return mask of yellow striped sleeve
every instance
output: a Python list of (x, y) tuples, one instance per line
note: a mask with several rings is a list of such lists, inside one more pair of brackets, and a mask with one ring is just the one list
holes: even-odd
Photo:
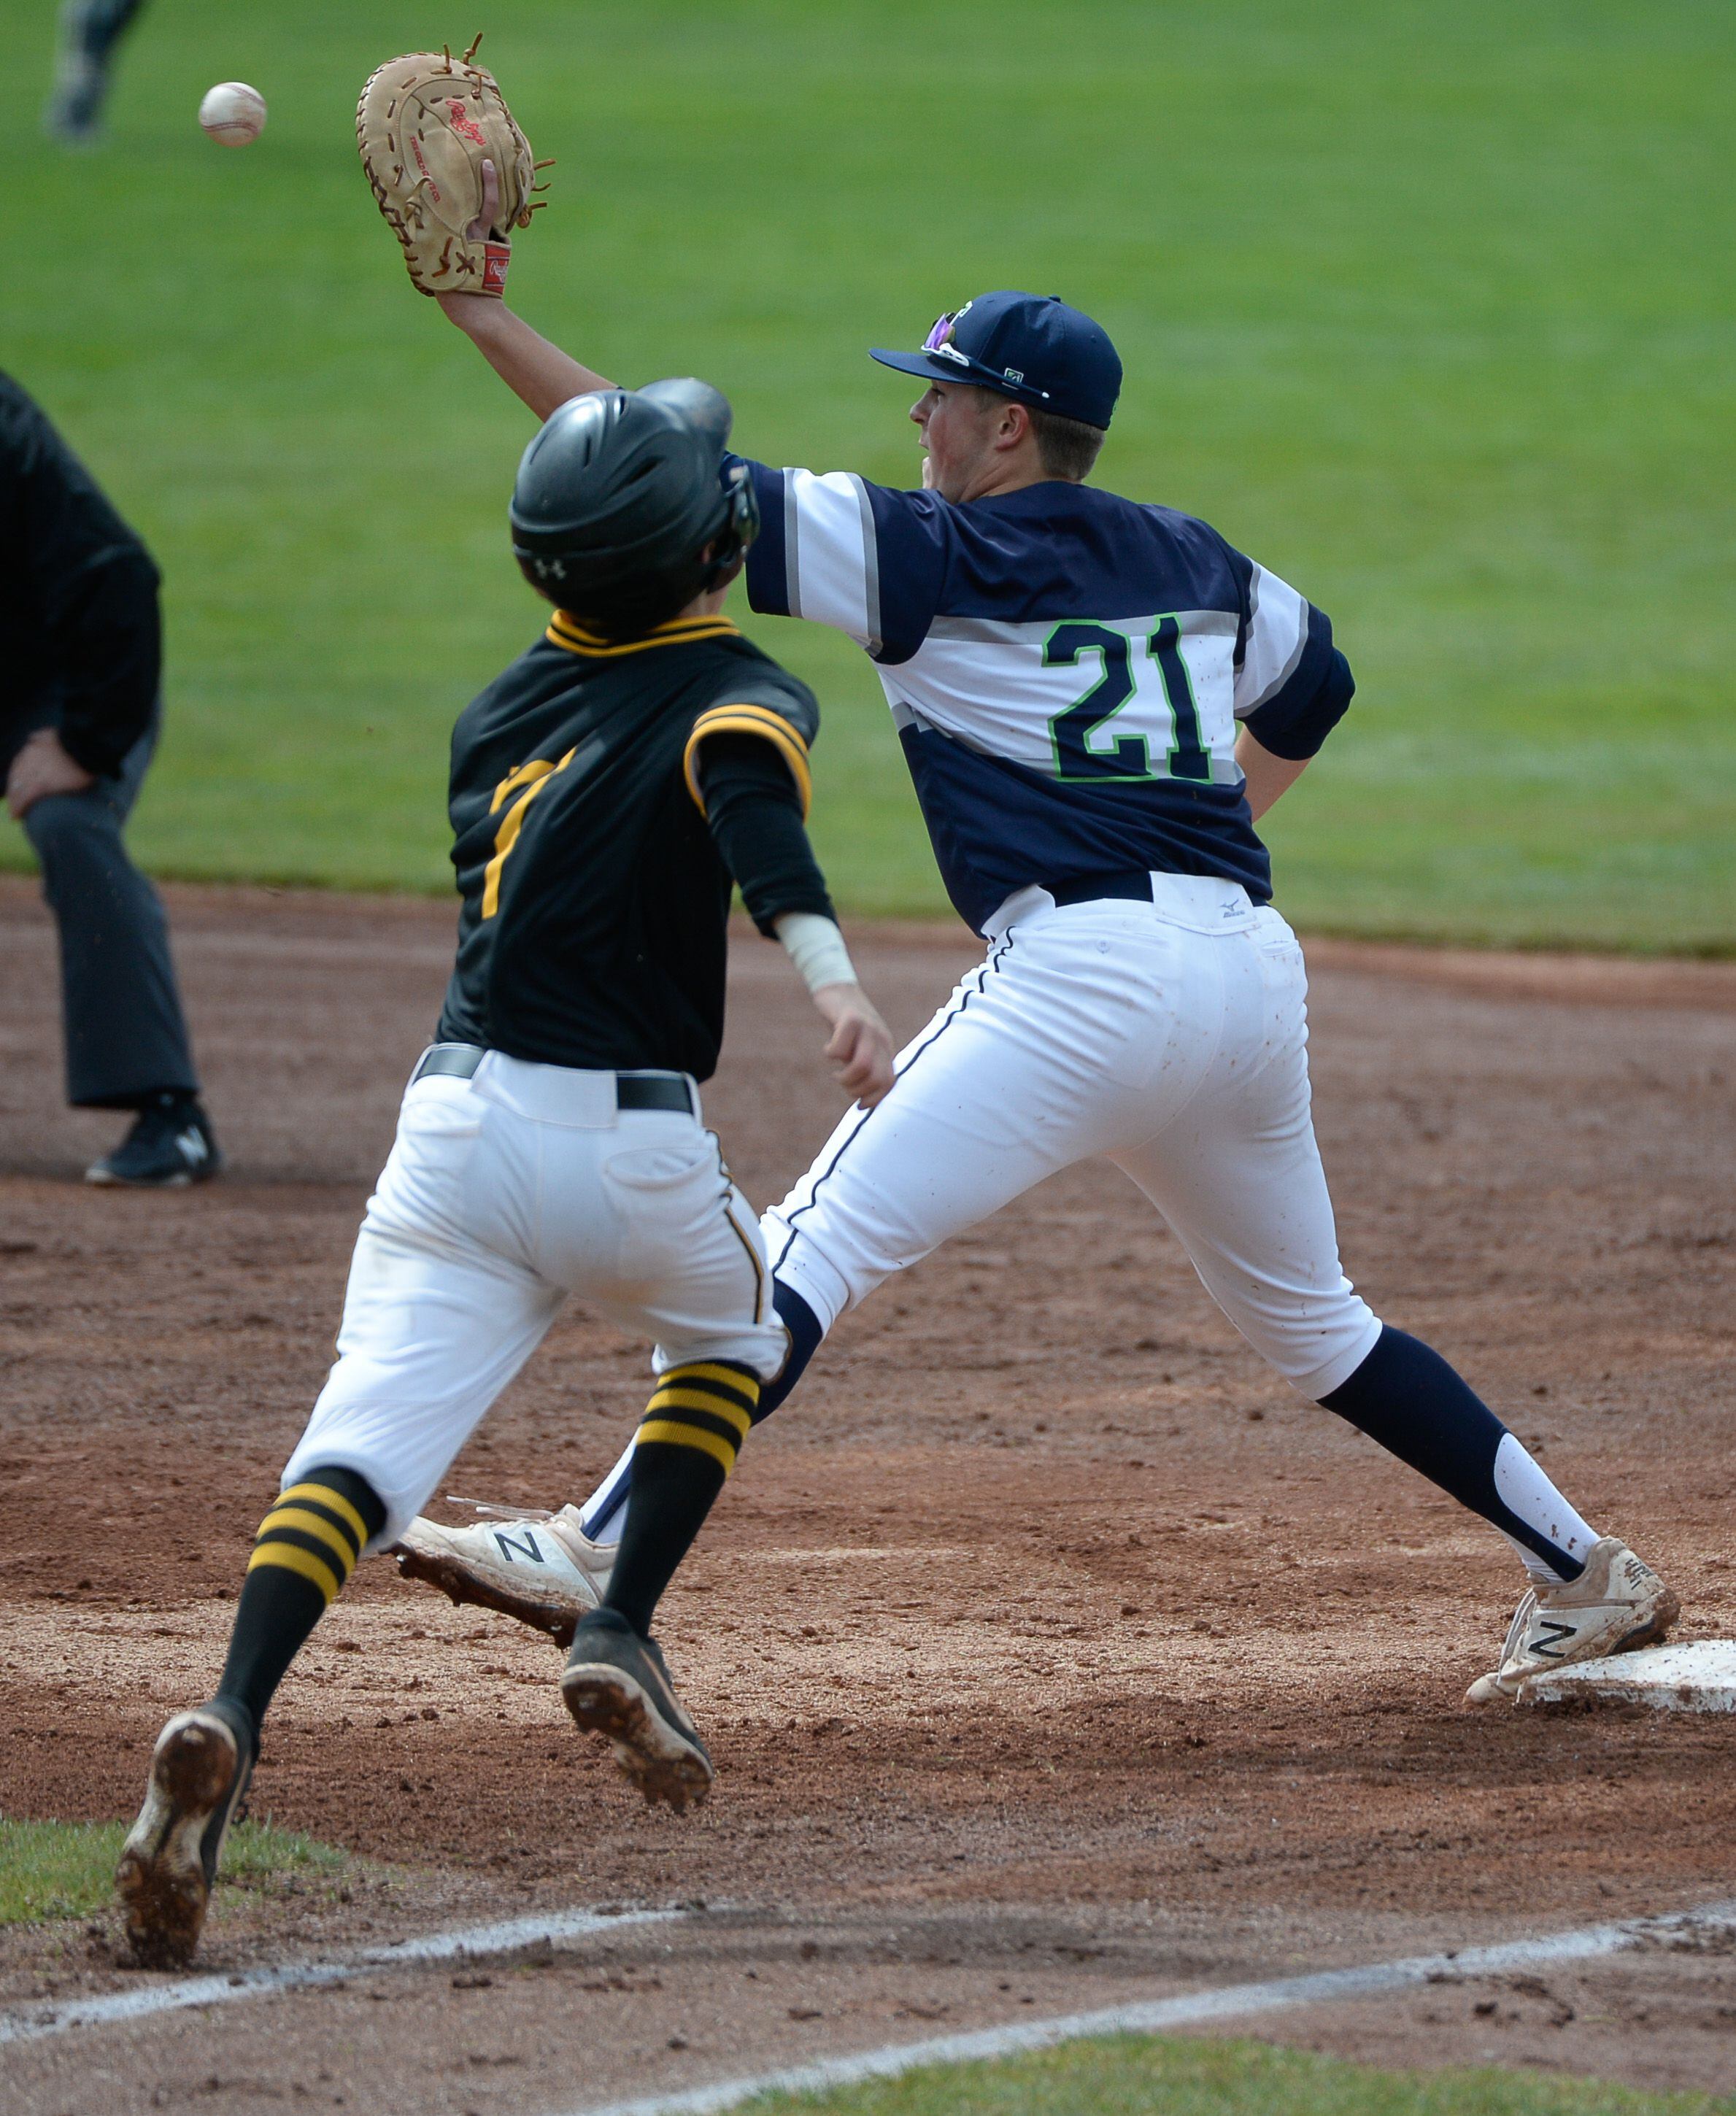
[(362, 1516), (351, 1502), (331, 1487), (318, 1483), (306, 1482), (282, 1491), (276, 1503), (280, 1506), (297, 1501), (312, 1502), (325, 1506), (347, 1521), (353, 1530), (358, 1550), (368, 1542), (368, 1531)]
[(784, 758), (796, 784), (804, 821), (811, 803), (812, 783), (806, 743), (791, 724), (771, 708), (753, 704), (733, 704), (711, 708), (697, 720), (684, 754), (684, 772), (689, 794), (703, 814), (705, 807), (698, 778), (698, 749), (707, 736), (728, 731), (755, 734), (770, 741)]
[(248, 1572), (264, 1566), (279, 1566), (296, 1572), (319, 1588), (329, 1603), (338, 1597), (343, 1582), (321, 1558), (289, 1543), (265, 1542), (256, 1546), (247, 1565)]

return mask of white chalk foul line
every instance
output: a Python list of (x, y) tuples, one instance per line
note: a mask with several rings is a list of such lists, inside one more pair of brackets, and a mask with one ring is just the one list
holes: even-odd
[(714, 2116), (768, 2091), (812, 2092), (894, 2076), (924, 2066), (1003, 2058), (1085, 2037), (1168, 2031), (1225, 2018), (1394, 1993), (1440, 1976), (1465, 1977), (1582, 1961), (1613, 1953), (1647, 1939), (1736, 1929), (1736, 1901), (1686, 1913), (1604, 1925), (1473, 1948), (1186, 1994), (1161, 2000), (955, 2034), (835, 2058), (679, 2092), (576, 2109), (570, 2116)]
[(444, 1931), (360, 1950), (330, 1959), (202, 1976), (83, 1999), (46, 2003), (0, 2012), (0, 2045), (29, 2040), (78, 2029), (134, 2022), (159, 2013), (325, 1986), (392, 1969), (500, 1956), (538, 1943), (583, 1937), (685, 1916), (672, 1909), (610, 1913), (577, 1909)]

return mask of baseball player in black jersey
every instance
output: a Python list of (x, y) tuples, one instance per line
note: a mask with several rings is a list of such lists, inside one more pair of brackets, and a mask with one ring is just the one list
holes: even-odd
[(786, 1348), (757, 1229), (701, 1120), (696, 1083), (714, 1070), (723, 1028), (726, 921), (733, 880), (757, 925), (786, 946), (832, 1033), (827, 1047), (850, 1093), (873, 1104), (892, 1083), (891, 1037), (857, 983), (804, 827), (816, 701), (721, 614), (724, 592), (758, 525), (751, 485), (722, 463), (729, 407), (706, 385), (683, 381), (588, 397), (557, 411), (526, 453), (511, 508), (515, 551), (527, 577), (558, 608), (545, 635), (463, 713), (454, 733), (449, 805), (461, 908), (458, 954), (437, 1031), (408, 1086), (396, 1140), (357, 1241), (334, 1366), (254, 1544), (222, 1679), (210, 1704), (171, 1718), (155, 1744), (147, 1796), (117, 1874), (131, 1941), (145, 1960), (184, 1959), (198, 1939), (224, 1835), (251, 1772), (262, 1716), (288, 1665), (363, 1553), (389, 1546), (434, 1492), (449, 1461), (573, 1293), (617, 1325), (653, 1337), (657, 1383), (638, 1435), (641, 1457), (609, 1594), (578, 1628), (561, 1687), (576, 1723), (604, 1735), (647, 1798), (682, 1808), (708, 1791), (712, 1768), (650, 1635), (655, 1605), (716, 1497)]

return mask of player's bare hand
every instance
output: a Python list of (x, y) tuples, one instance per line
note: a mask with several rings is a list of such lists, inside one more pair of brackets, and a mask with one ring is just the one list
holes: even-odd
[[(500, 297), (473, 292), (437, 292), (435, 299), (449, 320), (472, 335), (486, 329), (504, 306)], [(481, 164), (481, 209), (465, 229), (466, 239), (473, 242), (487, 241), (496, 223), (500, 209), (500, 189), (498, 175), (493, 160), (485, 158)]]
[(837, 1068), (840, 1083), (864, 1107), (872, 1107), (882, 1100), (894, 1083), (893, 1046), (890, 1031), (860, 986), (853, 982), (822, 985), (813, 995), (815, 1005), (832, 1030), (825, 1053)]
[(49, 796), (83, 792), (94, 783), (94, 776), (74, 760), (53, 729), (41, 729), (30, 736), (21, 748), (8, 774), (6, 788), (7, 806), (14, 820), (21, 820), (37, 801)]
[(500, 188), (498, 174), (493, 160), (485, 157), (481, 165), (482, 199), (481, 211), (466, 230), (467, 237), (472, 241), (481, 241), (489, 237), (497, 224), (500, 205)]

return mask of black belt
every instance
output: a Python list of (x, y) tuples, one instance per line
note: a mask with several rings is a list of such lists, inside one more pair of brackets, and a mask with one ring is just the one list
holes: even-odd
[[(616, 1099), (618, 1110), (670, 1111), (696, 1115), (692, 1083), (686, 1075), (675, 1072), (649, 1071), (615, 1074)], [(427, 1048), (412, 1075), (412, 1083), (431, 1074), (469, 1079), (474, 1076), (486, 1053), (484, 1047), (460, 1043), (437, 1043)]]
[(1128, 871), (1080, 877), (1045, 885), (1057, 906), (1068, 906), (1103, 899), (1118, 899), (1151, 902), (1154, 900), (1151, 877), (1149, 871)]

